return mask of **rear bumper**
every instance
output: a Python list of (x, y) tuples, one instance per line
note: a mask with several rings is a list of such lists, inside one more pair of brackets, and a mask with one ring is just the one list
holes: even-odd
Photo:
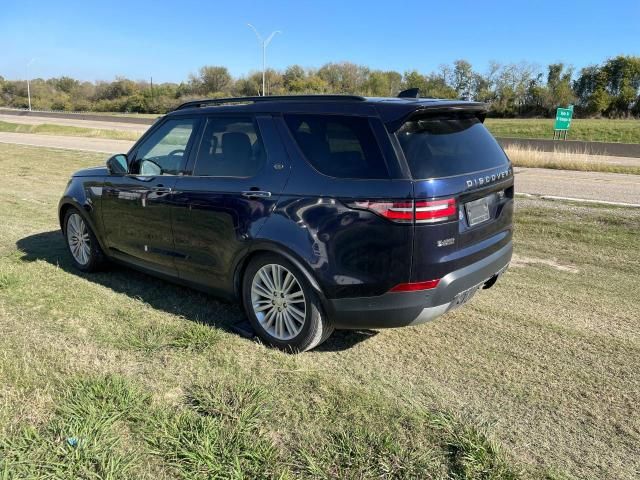
[(491, 286), (495, 280), (507, 267), (512, 257), (512, 243), (510, 242), (504, 247), (485, 258), (456, 271), (450, 273), (443, 277), (435, 289), (413, 292), (395, 292), (372, 297), (329, 299), (328, 304), (333, 322), (337, 328), (346, 329), (373, 328), (387, 328), (414, 325), (432, 320), (458, 306), (459, 302), (458, 294), (466, 291), (470, 295), (484, 285)]

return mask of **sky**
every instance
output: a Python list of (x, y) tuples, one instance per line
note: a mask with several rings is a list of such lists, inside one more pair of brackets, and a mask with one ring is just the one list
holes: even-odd
[(579, 69), (619, 54), (640, 55), (640, 0), (619, 0), (608, 2), (587, 0), (525, 1), (423, 1), (248, 0), (202, 1), (184, 0), (128, 1), (116, 0), (52, 1), (0, 0), (0, 75), (8, 79), (21, 79), (27, 76), (46, 78), (65, 75), (89, 81), (108, 80), (123, 76), (136, 80), (147, 80), (153, 76), (154, 83), (183, 81), (204, 65), (225, 65), (235, 77), (261, 69), (261, 51), (255, 35), (246, 24), (251, 22), (266, 38), (273, 30), (280, 30), (267, 49), (267, 66), (282, 69), (292, 64), (316, 68), (327, 62), (349, 61), (378, 69), (436, 71), (439, 65), (462, 58), (468, 60), (477, 71), (484, 72), (492, 60), (504, 63), (527, 62), (544, 68), (549, 63), (562, 61)]

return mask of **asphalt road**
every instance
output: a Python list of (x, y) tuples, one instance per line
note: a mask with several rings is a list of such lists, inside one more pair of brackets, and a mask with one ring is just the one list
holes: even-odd
[[(553, 196), (569, 198), (615, 202), (619, 202), (640, 205), (640, 175), (588, 172), (516, 167), (514, 171), (516, 192), (542, 196)], [(11, 143), (44, 147), (111, 153), (120, 153), (128, 151), (133, 144), (133, 141), (63, 136), (0, 132), (0, 143)]]
[(14, 115), (0, 114), (0, 121), (12, 123), (26, 124), (30, 125), (49, 124), (71, 126), (96, 129), (120, 130), (138, 132), (141, 134), (150, 126), (146, 125), (132, 123), (108, 121), (86, 120), (70, 118), (53, 118), (33, 116), (18, 116)]
[(9, 143), (45, 147), (109, 153), (113, 154), (127, 152), (134, 142), (126, 140), (121, 140), (81, 137), (49, 135), (5, 132), (0, 132), (0, 143)]
[(515, 186), (516, 192), (542, 196), (551, 196), (580, 199), (627, 203), (640, 206), (640, 175), (576, 171), (514, 167), (515, 177)]

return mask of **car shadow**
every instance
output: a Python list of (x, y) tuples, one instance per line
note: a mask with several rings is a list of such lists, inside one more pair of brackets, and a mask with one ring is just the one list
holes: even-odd
[[(222, 301), (204, 293), (163, 280), (127, 267), (112, 263), (107, 266), (104, 271), (92, 273), (81, 272), (74, 267), (60, 231), (56, 230), (31, 235), (17, 241), (16, 246), (22, 254), (20, 258), (24, 262), (45, 261), (69, 273), (141, 301), (156, 309), (180, 316), (188, 320), (209, 325), (249, 338), (253, 337), (250, 326), (242, 309), (239, 305)], [(376, 331), (358, 330), (356, 331), (337, 331), (325, 342), (315, 350), (329, 352), (346, 350), (375, 335)]]

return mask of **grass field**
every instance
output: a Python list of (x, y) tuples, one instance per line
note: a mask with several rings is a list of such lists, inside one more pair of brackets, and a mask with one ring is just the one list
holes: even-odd
[[(599, 119), (573, 119), (571, 125), (568, 139), (575, 140), (606, 142), (640, 143), (640, 119), (621, 120)], [(494, 136), (499, 137), (530, 138), (541, 138), (552, 139), (554, 119), (501, 119), (487, 118), (485, 124)]]
[(568, 170), (602, 172), (611, 173), (640, 174), (640, 159), (634, 158), (628, 158), (608, 157), (575, 152), (576, 153), (564, 152), (547, 152), (537, 149), (512, 145), (512, 146), (505, 147), (505, 151), (515, 167), (529, 167)]
[(15, 123), (0, 121), (0, 132), (30, 133), (48, 135), (59, 135), (98, 138), (125, 140), (137, 140), (142, 134), (132, 131), (105, 129), (96, 129), (63, 125), (51, 124), (40, 124), (36, 125)]
[(124, 268), (114, 267), (103, 273), (87, 275), (73, 271), (58, 229), (55, 206), (72, 170), (103, 162), (102, 155), (0, 144), (3, 187), (0, 191), (0, 434), (0, 478), (204, 479), (209, 478), (491, 478), (637, 478), (640, 471), (640, 330), (638, 322), (640, 254), (638, 247), (639, 211), (518, 199), (514, 265), (494, 288), (480, 293), (469, 305), (425, 326), (378, 332), (339, 332), (318, 350), (299, 355), (285, 355), (230, 332), (229, 325), (243, 317), (240, 308)]

